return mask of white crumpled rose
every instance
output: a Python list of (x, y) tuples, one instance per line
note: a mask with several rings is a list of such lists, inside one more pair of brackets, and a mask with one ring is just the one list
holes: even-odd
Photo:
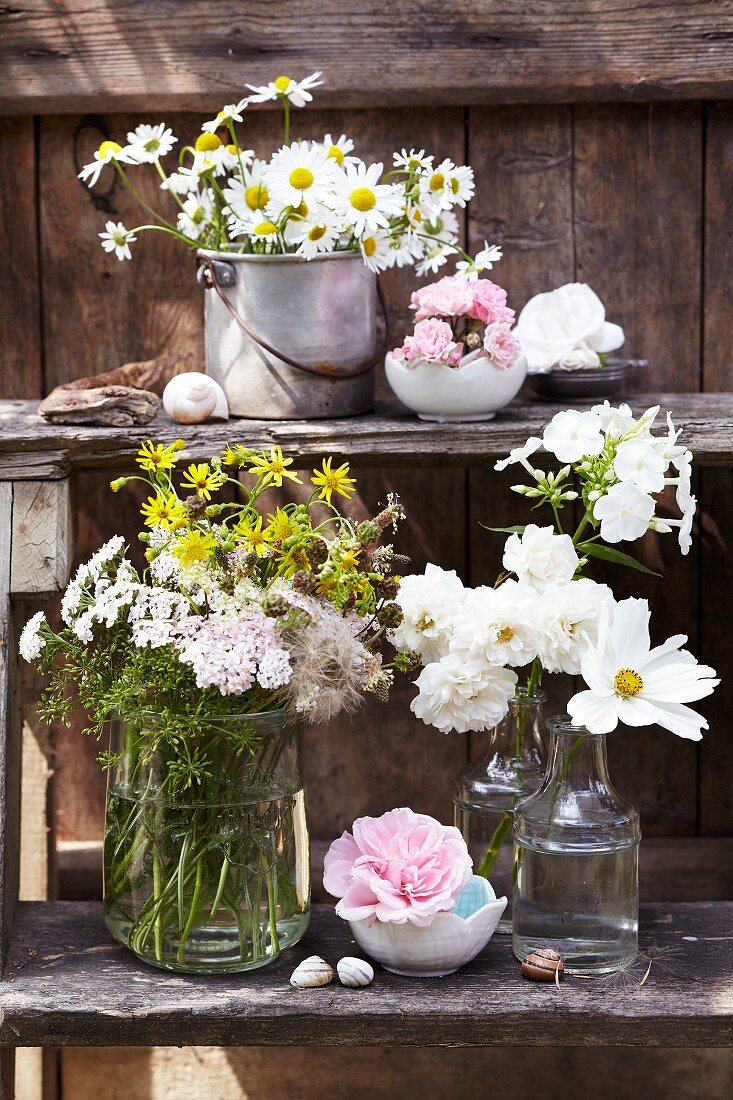
[(598, 367), (602, 364), (598, 353), (589, 347), (584, 341), (579, 346), (573, 350), (563, 355), (557, 362), (557, 367), (562, 370), (571, 371)]
[[(625, 336), (622, 328), (605, 320), (605, 309), (600, 299), (590, 287), (581, 283), (569, 283), (553, 291), (537, 295), (531, 299), (520, 313), (514, 332), (527, 359), (529, 373), (543, 373), (564, 361), (564, 369), (577, 369), (590, 364), (577, 362), (578, 355), (587, 355), (588, 350), (595, 353), (606, 353), (618, 348), (624, 343)], [(568, 368), (568, 362), (575, 364)]]

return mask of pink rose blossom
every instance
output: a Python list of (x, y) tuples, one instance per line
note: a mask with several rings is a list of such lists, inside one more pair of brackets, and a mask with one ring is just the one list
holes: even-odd
[(468, 284), (472, 288), (473, 300), (470, 316), (484, 324), (488, 325), (500, 322), (507, 325), (511, 325), (515, 317), (515, 311), (506, 306), (507, 296), (506, 291), (488, 279), (480, 279)]
[(460, 362), (463, 352), (463, 343), (454, 343), (452, 329), (448, 323), (431, 317), (416, 324), (413, 335), (405, 338), (402, 353), (408, 362), (426, 360), (455, 365)]
[(438, 281), (421, 288), (412, 294), (410, 306), (416, 311), (416, 322), (431, 317), (450, 317), (470, 314), (473, 307), (474, 293), (470, 284), (464, 279), (454, 276), (446, 276)]
[(426, 927), (438, 913), (453, 909), (460, 894), (472, 877), (472, 861), (460, 832), (454, 827), (443, 826), (432, 817), (416, 814), (409, 808), (400, 808), (387, 812), (378, 818), (362, 817), (353, 823), (353, 834), (346, 832), (329, 847), (324, 866), (324, 887), (330, 894), (341, 899), (335, 909), (339, 916), (348, 921), (366, 920), (370, 925), (376, 920), (400, 924), (409, 922)]
[(509, 324), (495, 323), (486, 327), (484, 339), (484, 348), (490, 360), (497, 366), (503, 369), (510, 369), (521, 352), (521, 345), (510, 329)]

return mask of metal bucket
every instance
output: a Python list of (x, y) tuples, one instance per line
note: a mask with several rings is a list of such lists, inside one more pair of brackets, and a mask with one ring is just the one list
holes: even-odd
[(269, 419), (304, 419), (356, 415), (370, 410), (374, 402), (374, 361), (376, 349), (376, 276), (365, 266), (360, 253), (343, 251), (323, 254), (309, 261), (290, 255), (263, 256), (200, 250), (199, 282), (205, 287), (205, 340), (207, 372), (224, 388), (233, 416)]

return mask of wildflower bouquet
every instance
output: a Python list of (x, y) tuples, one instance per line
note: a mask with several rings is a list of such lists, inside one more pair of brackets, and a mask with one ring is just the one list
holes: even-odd
[[(109, 220), (100, 236), (103, 248), (123, 260), (131, 258), (130, 246), (143, 231), (164, 231), (192, 247), (260, 254), (294, 254), (309, 260), (324, 252), (358, 249), (372, 271), (415, 264), (419, 275), (437, 271), (452, 254), (463, 255), (458, 268), (474, 275), (501, 253), (487, 245), (474, 261), (458, 248), (459, 228), (455, 207), (464, 207), (474, 192), (473, 169), (414, 150), (394, 153), (392, 170), (385, 172), (382, 163), (367, 164), (355, 155), (353, 139), (327, 134), (320, 140), (291, 140), (291, 113), (312, 101), (312, 91), (322, 83), (318, 71), (300, 82), (284, 75), (263, 86), (247, 85), (249, 94), (222, 109), (204, 125), (192, 145), (181, 146), (173, 172), (162, 166), (179, 141), (166, 124), (141, 124), (127, 134), (127, 145), (106, 139), (79, 175), (92, 187), (109, 164), (150, 219), (131, 229)], [(238, 134), (249, 104), (279, 101), (284, 111), (284, 143), (268, 160), (258, 158)], [(153, 167), (173, 207), (173, 215), (161, 213), (141, 198), (135, 185), (135, 175), (143, 164)]]
[(237, 444), (211, 460), (178, 469), (185, 443), (145, 444), (138, 454), (140, 474), (115, 480), (112, 490), (140, 481), (149, 493), (142, 506), (146, 567), (141, 573), (129, 559), (123, 537), (112, 538), (76, 573), (61, 601), (62, 628), (56, 632), (39, 612), (21, 632), (20, 652), (51, 678), (40, 705), (45, 719), (67, 721), (77, 705), (89, 712), (89, 732), (99, 735), (107, 721), (116, 718), (111, 749), (100, 757), (110, 774), (105, 861), (106, 913), (111, 930), (140, 956), (170, 969), (244, 969), (262, 964), (298, 938), (307, 923), (308, 893), (302, 786), (294, 763), (291, 715), (317, 724), (358, 705), (365, 691), (386, 698), (393, 674), (378, 652), (383, 634), (399, 622), (391, 545), (382, 544), (382, 534), (404, 516), (395, 497), (373, 520), (357, 524), (338, 513), (333, 497), (350, 498), (355, 484), (347, 466), (326, 458), (311, 477), (311, 491), (302, 503), (290, 502), (265, 512), (263, 493), (301, 480), (279, 448), (258, 452)]

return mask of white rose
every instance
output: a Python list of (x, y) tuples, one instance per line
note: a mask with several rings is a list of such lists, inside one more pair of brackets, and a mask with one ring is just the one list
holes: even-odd
[(506, 570), (515, 574), (520, 581), (541, 594), (548, 584), (564, 584), (571, 581), (579, 564), (579, 559), (569, 535), (555, 533), (551, 526), (540, 528), (530, 523), (522, 535), (512, 534), (507, 540), (502, 561)]
[(440, 660), (426, 665), (415, 683), (420, 692), (410, 705), (413, 713), (427, 725), (432, 725), (442, 732), (480, 732), (493, 727), (504, 718), (508, 710), (509, 701), (514, 695), (517, 682), (517, 675), (509, 669), (488, 664), (484, 661), (468, 659), (465, 654), (449, 653)]
[(448, 650), (456, 618), (465, 597), (465, 590), (455, 571), (446, 571), (432, 564), (428, 564), (423, 575), (408, 575), (401, 582), (395, 601), (403, 611), (403, 622), (390, 635), (390, 639), (397, 648), (417, 652), (424, 664), (440, 659)]
[(480, 658), (491, 664), (519, 667), (532, 661), (537, 653), (537, 639), (534, 623), (536, 616), (536, 594), (534, 590), (524, 589), (515, 581), (507, 580), (497, 589), (484, 586), (468, 591), (451, 646), (451, 652), (464, 653), (471, 658)]
[(585, 345), (594, 352), (605, 353), (617, 349), (623, 344), (625, 337), (622, 328), (605, 320), (605, 310), (601, 301), (589, 286), (579, 283), (570, 283), (550, 292), (537, 295), (528, 302), (520, 314), (514, 331), (521, 344), (531, 373), (548, 371), (581, 345)]
[(557, 367), (564, 370), (569, 371), (591, 368), (598, 368), (602, 364), (599, 355), (584, 342), (577, 347), (566, 353), (558, 360)]
[(569, 584), (548, 586), (537, 604), (537, 621), (538, 655), (544, 669), (549, 673), (562, 672), (572, 675), (579, 675), (582, 658), (590, 645), (595, 645), (598, 639), (600, 623), (610, 612), (615, 603), (611, 589), (588, 578), (582, 578)]

